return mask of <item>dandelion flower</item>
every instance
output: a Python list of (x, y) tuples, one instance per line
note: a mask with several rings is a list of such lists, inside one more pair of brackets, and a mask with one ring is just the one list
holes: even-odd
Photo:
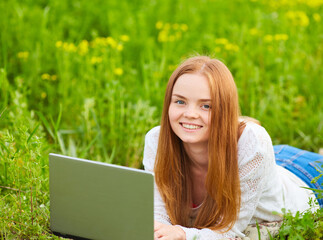
[(87, 40), (82, 40), (78, 46), (78, 53), (82, 56), (88, 53), (89, 49), (89, 44)]
[(184, 33), (185, 32), (188, 30), (188, 25), (186, 24), (181, 24), (181, 29)]
[(250, 35), (255, 36), (259, 34), (259, 30), (257, 28), (253, 28), (249, 30)]
[(167, 42), (168, 40), (167, 31), (163, 30), (164, 31), (160, 31), (158, 35), (158, 41), (161, 42)]
[(116, 48), (118, 51), (122, 51), (123, 49), (123, 45), (122, 44), (118, 44)]
[(126, 42), (128, 42), (130, 39), (128, 35), (121, 35), (120, 37), (121, 41)]
[(69, 52), (76, 52), (77, 48), (76, 47), (73, 43), (69, 43), (65, 42), (64, 41), (63, 46), (64, 51)]
[(47, 73), (45, 73), (41, 75), (41, 79), (44, 80), (50, 80), (51, 76)]
[(61, 48), (63, 44), (63, 42), (61, 41), (57, 41), (55, 44), (56, 48)]
[(163, 22), (162, 21), (158, 21), (155, 26), (157, 30), (158, 28), (159, 30), (163, 28)]
[(309, 25), (309, 19), (305, 12), (301, 11), (288, 11), (286, 14), (287, 19), (289, 19), (293, 25), (297, 26), (301, 26), (305, 27)]
[(106, 40), (108, 45), (112, 47), (112, 48), (116, 48), (117, 46), (117, 44), (116, 40), (115, 40), (111, 37), (107, 37)]
[(52, 75), (51, 78), (52, 81), (56, 81), (57, 80), (57, 76), (56, 75)]
[(121, 68), (115, 68), (114, 70), (114, 74), (118, 76), (121, 76), (123, 73), (123, 69)]
[(215, 38), (215, 43), (218, 44), (224, 44), (222, 45), (228, 44), (228, 40), (225, 38), (217, 38), (216, 40)]
[(100, 57), (94, 57), (96, 56), (92, 57), (90, 61), (92, 65), (94, 65), (102, 62), (102, 58)]
[(234, 44), (229, 43), (225, 45), (225, 49), (229, 51), (237, 52), (239, 49), (239, 47), (238, 46)]
[(44, 99), (48, 96), (47, 95), (46, 92), (42, 92), (41, 94), (41, 98)]
[(289, 39), (287, 38), (289, 38), (287, 34), (275, 34), (274, 37), (275, 40), (278, 41), (285, 41)]
[(264, 41), (267, 42), (272, 42), (273, 40), (273, 36), (268, 34), (264, 36)]
[(179, 24), (175, 23), (176, 24), (173, 24), (172, 28), (175, 30), (179, 29), (180, 25), (179, 27)]
[(318, 13), (314, 13), (313, 15), (313, 19), (317, 22), (320, 22), (321, 21), (321, 17)]
[(28, 51), (24, 51), (22, 52), (18, 52), (17, 57), (24, 60), (27, 60), (29, 56), (29, 52)]

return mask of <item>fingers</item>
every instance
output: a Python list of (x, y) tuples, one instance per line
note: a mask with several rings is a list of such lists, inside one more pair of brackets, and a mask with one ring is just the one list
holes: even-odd
[(159, 222), (155, 221), (154, 224), (155, 224), (154, 229), (154, 240), (179, 240), (186, 239), (186, 235), (183, 229), (178, 226), (169, 225), (163, 224)]
[(161, 228), (163, 224), (157, 221), (154, 221), (154, 229), (155, 231)]

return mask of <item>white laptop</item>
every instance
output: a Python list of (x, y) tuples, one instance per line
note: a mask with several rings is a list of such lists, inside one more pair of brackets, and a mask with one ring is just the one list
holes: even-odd
[(49, 154), (49, 169), (50, 175), (49, 179), (50, 195), (50, 228), (55, 234), (71, 238), (81, 239), (146, 240), (152, 240), (154, 236), (153, 198), (154, 184), (153, 174), (141, 170), (77, 158), (54, 154)]

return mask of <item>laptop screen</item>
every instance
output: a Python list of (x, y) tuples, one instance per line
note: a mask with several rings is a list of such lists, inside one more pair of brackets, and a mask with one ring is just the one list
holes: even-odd
[(153, 226), (154, 222), (153, 215), (153, 195), (154, 183), (153, 174), (141, 170), (109, 164), (53, 154), (49, 154), (49, 159), (50, 181), (50, 227), (52, 231), (64, 235), (72, 236), (91, 239), (153, 239), (154, 233)]

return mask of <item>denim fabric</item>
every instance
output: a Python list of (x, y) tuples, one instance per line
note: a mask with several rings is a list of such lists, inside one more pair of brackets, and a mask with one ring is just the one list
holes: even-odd
[[(321, 174), (323, 170), (323, 156), (319, 154), (303, 150), (293, 147), (286, 145), (275, 145), (274, 148), (276, 163), (290, 171), (305, 182), (310, 188), (319, 189), (323, 189), (323, 176), (314, 183), (310, 182), (315, 178)], [(323, 198), (317, 199), (321, 208), (323, 207)]]

